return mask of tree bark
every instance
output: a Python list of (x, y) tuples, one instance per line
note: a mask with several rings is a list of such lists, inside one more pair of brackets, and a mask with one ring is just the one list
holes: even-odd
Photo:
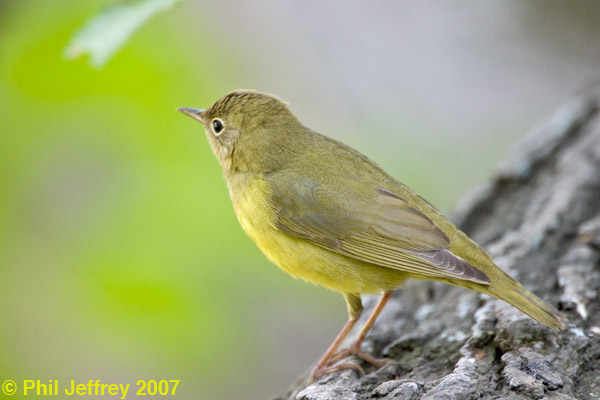
[[(492, 181), (475, 190), (460, 205), (453, 220), (465, 232), (490, 252), (499, 266), (536, 294), (565, 313), (569, 321), (567, 330), (555, 332), (534, 321), (506, 303), (469, 290), (433, 282), (412, 281), (396, 292), (363, 344), (363, 349), (377, 355), (394, 359), (379, 370), (363, 363), (366, 375), (362, 376), (354, 369), (328, 374), (316, 383), (308, 386), (304, 377), (282, 399), (310, 400), (323, 399), (557, 399), (595, 400), (600, 398), (600, 306), (597, 301), (600, 277), (600, 89), (569, 101), (548, 120), (517, 144), (498, 170)], [(368, 298), (364, 316), (374, 306), (376, 298)]]

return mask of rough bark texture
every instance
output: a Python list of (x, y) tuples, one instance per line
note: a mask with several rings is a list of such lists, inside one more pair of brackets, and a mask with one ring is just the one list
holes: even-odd
[[(361, 376), (355, 369), (328, 374), (308, 387), (305, 380), (297, 383), (283, 399), (309, 400), (324, 399), (567, 399), (590, 400), (600, 398), (600, 306), (598, 299), (600, 280), (600, 90), (571, 101), (557, 111), (553, 117), (519, 143), (500, 167), (493, 181), (476, 190), (463, 201), (454, 219), (458, 226), (489, 251), (498, 265), (539, 296), (563, 311), (569, 320), (568, 329), (557, 333), (537, 323), (504, 302), (464, 289), (432, 282), (412, 281), (395, 294), (370, 333), (362, 347), (375, 355), (394, 359), (379, 370), (363, 363), (367, 375)], [(377, 299), (367, 299), (366, 315)]]

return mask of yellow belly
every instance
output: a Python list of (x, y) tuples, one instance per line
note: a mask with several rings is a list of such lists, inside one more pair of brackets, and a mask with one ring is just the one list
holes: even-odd
[(268, 202), (268, 192), (263, 180), (256, 178), (243, 188), (238, 186), (232, 196), (236, 213), (239, 221), (247, 235), (253, 240), (270, 261), (295, 278), (301, 278), (309, 282), (343, 293), (378, 293), (382, 291), (398, 288), (408, 276), (399, 271), (378, 266), (353, 259), (322, 248), (305, 239), (293, 237), (277, 229), (274, 224), (275, 215)]

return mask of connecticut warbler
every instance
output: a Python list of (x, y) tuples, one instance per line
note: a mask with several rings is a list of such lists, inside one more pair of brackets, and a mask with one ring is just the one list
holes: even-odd
[[(361, 343), (393, 291), (410, 278), (439, 281), (477, 291), (504, 300), (537, 321), (554, 329), (565, 328), (560, 313), (524, 288), (495, 265), (490, 256), (439, 212), (435, 207), (354, 149), (305, 127), (292, 113), (288, 105), (275, 96), (250, 90), (237, 90), (226, 95), (206, 110), (182, 108), (178, 110), (202, 123), (212, 149), (223, 169), (236, 214), (244, 230), (270, 260), (291, 275), (342, 293), (348, 305), (349, 320), (314, 369), (312, 375), (313, 380), (332, 370), (359, 366), (353, 363), (333, 364), (352, 353), (377, 366), (386, 362), (360, 350)], [(356, 323), (362, 311), (361, 294), (379, 294), (383, 296), (361, 331), (356, 342), (347, 349), (338, 351), (340, 343)]]

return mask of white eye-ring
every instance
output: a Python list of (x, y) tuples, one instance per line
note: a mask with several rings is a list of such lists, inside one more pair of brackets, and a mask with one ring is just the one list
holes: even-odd
[(215, 118), (212, 121), (212, 128), (216, 136), (218, 136), (223, 132), (224, 126), (224, 125), (221, 119)]

